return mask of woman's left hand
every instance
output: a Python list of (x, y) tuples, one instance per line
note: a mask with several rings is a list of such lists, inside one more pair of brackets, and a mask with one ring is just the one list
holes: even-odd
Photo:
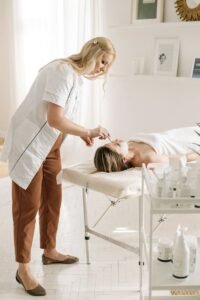
[(85, 142), (86, 146), (92, 146), (94, 142), (93, 139), (94, 138), (86, 137), (81, 137), (81, 139)]
[(99, 137), (97, 138), (101, 139), (105, 139), (109, 137), (110, 137), (110, 135), (107, 129), (100, 126), (96, 127), (98, 128), (91, 129), (89, 130), (88, 135), (91, 138)]

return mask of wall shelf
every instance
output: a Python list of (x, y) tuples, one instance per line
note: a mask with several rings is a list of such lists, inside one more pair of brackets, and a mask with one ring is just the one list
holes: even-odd
[(199, 81), (198, 81), (200, 78), (196, 78), (180, 76), (162, 76), (147, 74), (136, 75), (132, 75), (116, 73), (112, 73), (108, 76), (111, 78), (115, 79), (122, 79), (135, 81), (139, 80), (156, 81), (162, 80), (177, 81), (182, 81), (186, 83), (187, 82), (188, 84), (189, 80), (191, 82), (195, 82), (199, 84)]
[(156, 30), (173, 29), (174, 31), (174, 28), (182, 30), (190, 29), (192, 28), (196, 29), (200, 29), (200, 21), (188, 22), (182, 22), (184, 21), (176, 22), (164, 22), (140, 21), (136, 21), (136, 22), (132, 24), (116, 25), (115, 27), (115, 25), (107, 27), (107, 30), (115, 31), (125, 31), (144, 30), (144, 29), (150, 31), (157, 29)]
[(180, 43), (178, 62), (178, 69), (177, 71), (178, 77), (184, 77), (189, 78), (191, 73), (192, 68), (195, 57), (199, 57), (200, 46), (198, 36), (199, 38), (200, 26), (200, 21), (196, 22), (170, 22), (162, 23), (158, 22), (156, 23), (123, 25), (119, 26), (111, 26), (107, 28), (106, 35), (110, 37), (116, 47), (117, 57), (115, 64), (113, 66), (113, 73), (124, 73), (131, 74), (132, 62), (138, 58), (143, 59), (143, 64), (144, 74), (153, 74), (155, 57), (156, 39), (177, 39)]

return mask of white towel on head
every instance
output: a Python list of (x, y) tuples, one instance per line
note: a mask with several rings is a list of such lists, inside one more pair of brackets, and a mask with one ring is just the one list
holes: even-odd
[(191, 148), (199, 152), (200, 148), (194, 144), (200, 144), (200, 136), (194, 131), (196, 131), (200, 132), (200, 128), (197, 126), (194, 127), (187, 127), (174, 129), (166, 131), (159, 133), (139, 133), (137, 134), (133, 137), (129, 139), (130, 141), (141, 142), (145, 143), (149, 145), (155, 150), (157, 154), (162, 155), (168, 155), (185, 154), (192, 151)]

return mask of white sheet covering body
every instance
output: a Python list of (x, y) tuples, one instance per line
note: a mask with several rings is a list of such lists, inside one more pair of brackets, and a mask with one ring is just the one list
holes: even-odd
[(199, 150), (199, 147), (194, 145), (195, 143), (200, 144), (200, 138), (196, 132), (194, 131), (200, 132), (200, 128), (197, 126), (193, 127), (187, 127), (174, 129), (158, 133), (139, 133), (128, 140), (138, 142), (143, 142), (149, 145), (155, 150), (157, 154), (162, 155), (170, 155), (183, 154), (183, 155), (189, 152), (191, 152), (191, 148), (194, 149)]

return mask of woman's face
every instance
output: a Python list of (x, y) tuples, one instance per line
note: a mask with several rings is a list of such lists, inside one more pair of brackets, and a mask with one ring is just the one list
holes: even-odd
[(97, 60), (93, 70), (88, 74), (90, 75), (103, 75), (108, 68), (109, 68), (113, 61), (113, 55), (105, 53), (104, 53), (102, 57), (98, 60)]
[(124, 157), (126, 157), (128, 154), (128, 143), (123, 141), (124, 140), (119, 140), (117, 139), (113, 141), (111, 142), (113, 143), (109, 143), (105, 145), (107, 148), (111, 149), (111, 150), (116, 152)]

